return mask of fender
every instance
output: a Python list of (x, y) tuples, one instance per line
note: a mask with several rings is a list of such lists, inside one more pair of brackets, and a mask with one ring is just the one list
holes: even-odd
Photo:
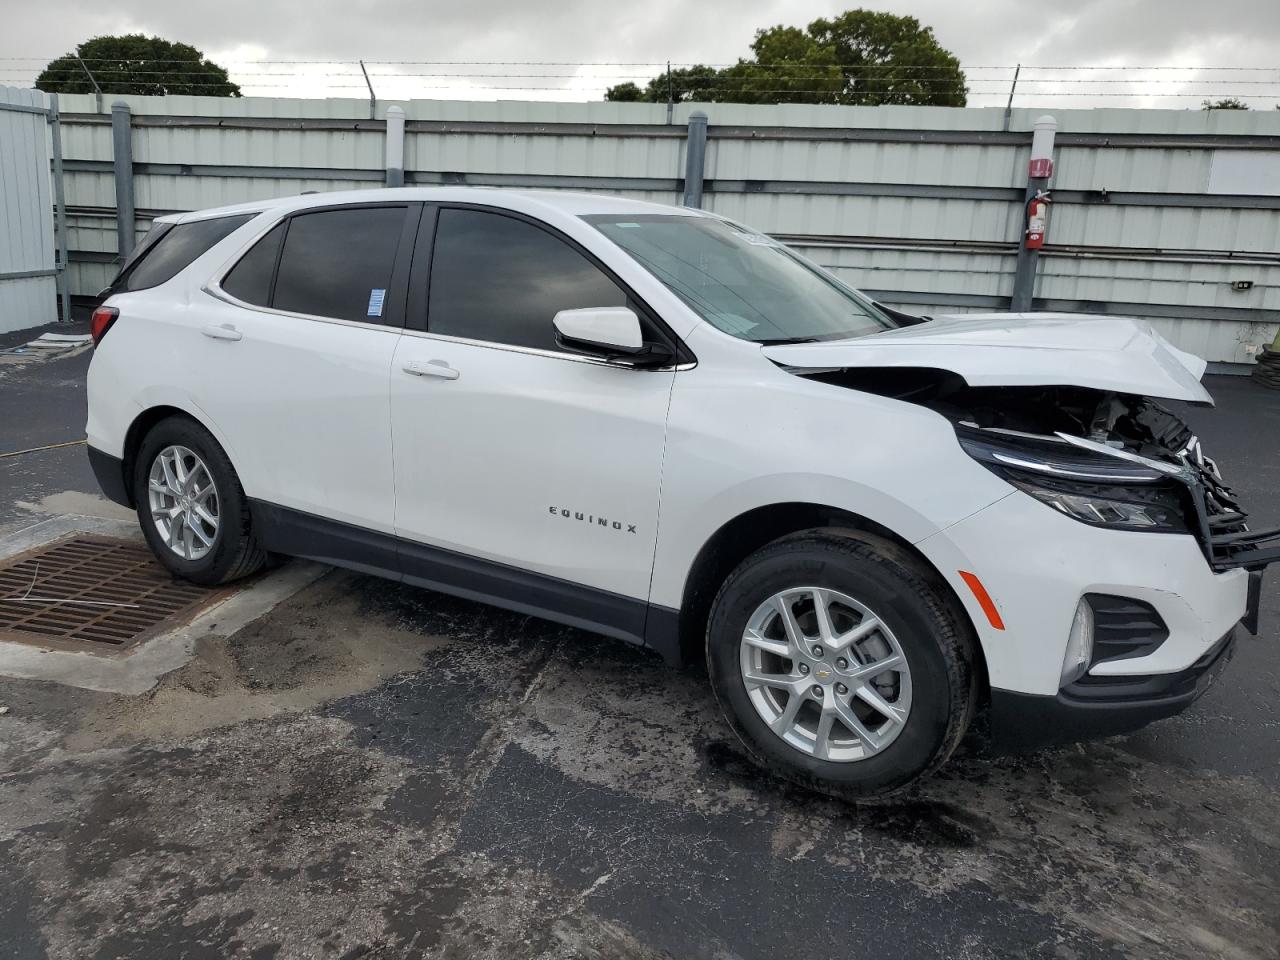
[(189, 416), (210, 432), (222, 447), (234, 464), (237, 458), (234, 453), (234, 443), (190, 394), (183, 390), (165, 386), (147, 386), (140, 391), (137, 398), (140, 405), (139, 417), (155, 407), (173, 407)]
[[(689, 574), (699, 553), (717, 532), (736, 519), (758, 509), (774, 506), (805, 504), (853, 514), (887, 530), (913, 546), (924, 541), (945, 528), (886, 492), (843, 477), (813, 473), (782, 473), (769, 476), (753, 478), (722, 491), (696, 506), (685, 505), (679, 523), (665, 516), (659, 524), (651, 602), (672, 609), (681, 608)], [(989, 502), (995, 502), (1008, 491), (999, 491)]]

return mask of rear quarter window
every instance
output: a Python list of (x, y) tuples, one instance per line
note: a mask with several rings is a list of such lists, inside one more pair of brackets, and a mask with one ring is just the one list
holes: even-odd
[(403, 206), (337, 208), (299, 214), (290, 219), (280, 255), (271, 300), (272, 308), (294, 313), (370, 323), (384, 323), (384, 304), (389, 289), (407, 208)]
[(257, 306), (269, 306), (274, 275), (286, 226), (283, 222), (276, 226), (244, 255), (222, 281), (222, 289), (230, 295), (246, 303)]
[(146, 249), (139, 258), (126, 267), (112, 287), (116, 291), (134, 291), (151, 288), (166, 282), (223, 239), (255, 217), (257, 212), (245, 215), (215, 218), (174, 225)]

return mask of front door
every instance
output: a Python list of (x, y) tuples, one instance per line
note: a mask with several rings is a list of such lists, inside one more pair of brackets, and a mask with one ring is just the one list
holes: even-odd
[(476, 558), (477, 595), (499, 594), (509, 567), (511, 605), (537, 611), (546, 607), (546, 594), (563, 590), (571, 607), (574, 591), (585, 587), (582, 621), (598, 629), (634, 637), (635, 629), (610, 622), (609, 607), (633, 609), (647, 601), (655, 545), (667, 407), (675, 373), (614, 366), (563, 351), (555, 342), (552, 318), (561, 309), (628, 305), (628, 293), (585, 254), (548, 229), (526, 219), (473, 208), (441, 208), (434, 239), (425, 331), (405, 330), (392, 364), (391, 399), (395, 460), (397, 533), (424, 548), (416, 577), (414, 549), (405, 551), (405, 575), (430, 584), (442, 557), (454, 568)]

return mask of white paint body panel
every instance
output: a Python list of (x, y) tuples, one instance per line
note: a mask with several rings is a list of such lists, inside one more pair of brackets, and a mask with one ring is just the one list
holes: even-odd
[(1199, 381), (1207, 366), (1204, 360), (1176, 349), (1142, 320), (1120, 317), (1043, 313), (944, 315), (927, 323), (852, 340), (765, 347), (765, 355), (787, 366), (802, 368), (841, 367), (923, 367), (945, 369), (961, 375), (970, 386), (1073, 385), (1125, 393), (1211, 404), (1213, 400)]
[[(400, 340), (390, 381), (395, 446), (396, 532), (403, 537), (638, 599), (646, 599), (655, 546), (666, 418), (673, 373), (635, 370), (454, 339), (406, 334)], [(459, 373), (455, 380), (410, 375), (402, 369), (408, 363), (442, 362)]]
[[(1153, 605), (1169, 627), (1170, 636), (1149, 656), (1097, 664), (1090, 672), (1099, 675), (1136, 675), (1175, 672), (1189, 667), (1239, 621), (1246, 605), (1247, 575), (1242, 569), (1214, 575), (1192, 536), (1150, 534), (1100, 529), (1072, 520), (1022, 494), (1012, 494), (984, 510), (916, 545), (947, 578), (966, 606), (982, 640), (992, 687), (1046, 695), (1058, 692), (1059, 672), (1075, 608), (1084, 593), (1096, 592), (1137, 598)], [(963, 570), (978, 571), (1004, 622), (1005, 630), (994, 630), (957, 573)]]
[[(326, 322), (251, 310), (201, 294), (190, 305), (187, 361), (192, 367), (191, 389), (210, 419), (234, 440), (242, 483), (248, 496), (380, 532), (392, 532), (394, 519), (388, 376), (400, 330), (369, 325)], [(235, 342), (203, 336), (203, 326), (232, 326), (243, 337)]]
[[(293, 198), (245, 207), (273, 212), (235, 232), (164, 286), (112, 298), (122, 315), (97, 351), (89, 375), (89, 443), (118, 458), (130, 425), (142, 411), (159, 404), (176, 406), (206, 425), (228, 451), (249, 496), (671, 609), (682, 607), (687, 576), (700, 550), (723, 525), (753, 509), (797, 501), (833, 507), (869, 518), (916, 546), (954, 588), (976, 625), (994, 686), (1027, 693), (1054, 693), (1073, 611), (1083, 593), (1095, 591), (1138, 597), (1155, 605), (1170, 627), (1171, 637), (1151, 656), (1099, 666), (1098, 672), (1154, 673), (1180, 670), (1194, 663), (1245, 611), (1245, 577), (1237, 572), (1215, 576), (1191, 537), (1105, 531), (1077, 523), (1015, 490), (964, 453), (948, 420), (925, 408), (796, 376), (783, 367), (932, 366), (953, 369), (974, 384), (1074, 384), (1204, 402), (1201, 361), (1176, 351), (1140, 322), (1114, 318), (994, 317), (942, 320), (860, 340), (766, 348), (728, 336), (700, 320), (682, 301), (582, 219), (581, 213), (655, 209), (635, 202), (573, 195), (413, 188), (386, 193), (402, 200), (478, 202), (535, 216), (575, 238), (626, 281), (689, 347), (697, 363), (663, 371), (630, 370), (572, 357), (354, 323), (330, 322), (242, 309), (211, 296), (202, 286), (224, 272), (245, 243), (286, 210), (372, 198), (368, 192)], [(1008, 627), (993, 630), (957, 572), (979, 573)], [(229, 322), (243, 335), (237, 342), (205, 338), (202, 326)], [(458, 376), (419, 375), (435, 362)]]

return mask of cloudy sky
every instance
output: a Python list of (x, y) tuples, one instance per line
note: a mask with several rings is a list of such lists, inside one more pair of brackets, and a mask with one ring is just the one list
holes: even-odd
[[(217, 4), (148, 0), (16, 0), (6, 5), (0, 41), (0, 83), (28, 85), (45, 61), (73, 49), (77, 42), (104, 33), (143, 32), (192, 44), (229, 69), (248, 95), (366, 96), (357, 60), (366, 60), (380, 98), (449, 97), (472, 98), (599, 100), (605, 85), (660, 73), (662, 62), (727, 64), (746, 54), (755, 29), (780, 23), (801, 25), (857, 5), (857, 0), (653, 0), (639, 3), (602, 0), (380, 0), (218, 0)], [(915, 16), (934, 28), (938, 40), (958, 56), (969, 77), (971, 105), (1003, 105), (1015, 62), (1034, 67), (1091, 67), (1097, 70), (1024, 70), (1017, 105), (1198, 107), (1204, 97), (1237, 96), (1267, 110), (1280, 100), (1280, 0), (1068, 0), (1055, 4), (1032, 4), (1022, 0), (866, 0), (867, 7)]]

